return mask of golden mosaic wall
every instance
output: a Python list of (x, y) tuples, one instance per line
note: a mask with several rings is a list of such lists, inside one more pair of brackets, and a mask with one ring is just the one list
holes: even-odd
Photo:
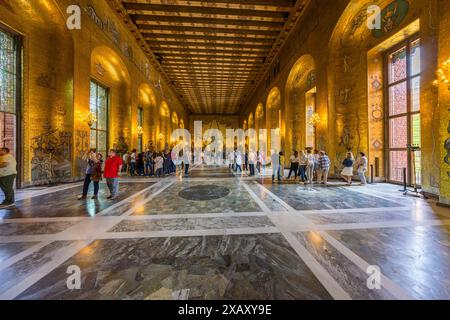
[[(89, 125), (82, 118), (89, 109), (90, 83), (91, 78), (110, 89), (109, 146), (136, 148), (138, 136), (137, 125), (137, 108), (142, 107), (144, 111), (143, 142), (145, 146), (156, 144), (156, 140), (159, 135), (160, 122), (158, 109), (164, 100), (169, 108), (169, 114), (175, 113), (184, 123), (188, 123), (188, 115), (175, 96), (153, 68), (133, 37), (105, 1), (81, 0), (77, 2), (81, 9), (81, 30), (70, 30), (66, 27), (67, 7), (74, 2), (69, 0), (10, 0), (0, 2), (0, 23), (23, 36), (23, 84), (23, 139), (21, 147), (23, 154), (21, 169), (23, 186), (35, 185), (55, 181), (73, 181), (83, 176), (84, 165), (80, 160), (81, 155), (89, 148)], [(172, 129), (173, 124), (169, 120), (168, 129)]]
[[(448, 41), (449, 24), (443, 25), (450, 12), (443, 10), (436, 10), (446, 1), (430, 0), (407, 1), (403, 0), (353, 0), (348, 1), (333, 1), (333, 5), (325, 6), (323, 2), (313, 4), (309, 14), (294, 31), (279, 54), (280, 70), (278, 76), (268, 86), (263, 82), (256, 91), (249, 106), (241, 111), (241, 119), (248, 118), (250, 113), (254, 113), (259, 102), (266, 101), (270, 91), (275, 87), (282, 88), (282, 127), (286, 138), (283, 146), (288, 154), (292, 148), (304, 147), (303, 142), (306, 122), (304, 94), (313, 86), (317, 86), (316, 107), (321, 120), (317, 128), (317, 148), (327, 150), (334, 162), (333, 174), (339, 173), (345, 152), (349, 149), (355, 153), (363, 151), (369, 154), (370, 163), (375, 166), (375, 158), (379, 159), (379, 181), (385, 181), (385, 124), (383, 52), (418, 30), (421, 41), (423, 67), (421, 79), (422, 177), (424, 191), (441, 196), (441, 202), (449, 200), (448, 169), (443, 169), (444, 163), (442, 153), (447, 152), (443, 146), (448, 136), (447, 110), (438, 101), (437, 89), (432, 86), (438, 62), (437, 38), (439, 34), (441, 46)], [(366, 27), (368, 4), (378, 4), (382, 10), (391, 5), (383, 18), (382, 31), (373, 32)], [(444, 61), (450, 55), (439, 52), (439, 61)], [(313, 83), (307, 79), (313, 69)], [(448, 94), (440, 93), (440, 100)]]

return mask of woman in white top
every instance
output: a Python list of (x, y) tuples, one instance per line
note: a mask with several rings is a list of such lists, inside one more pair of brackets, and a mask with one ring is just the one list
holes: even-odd
[(302, 150), (299, 155), (299, 177), (302, 181), (304, 183), (308, 181), (308, 176), (307, 172), (308, 164), (308, 158), (304, 151)]
[(242, 175), (242, 156), (240, 151), (236, 151), (236, 166), (235, 170), (237, 173), (238, 169), (239, 169), (239, 170)]
[(297, 150), (293, 151), (293, 155), (291, 155), (290, 160), (291, 164), (289, 174), (287, 179), (291, 179), (290, 178), (293, 171), (295, 173), (295, 177), (294, 180), (298, 179), (297, 178), (299, 165), (299, 158), (298, 156), (299, 154)]
[(314, 174), (316, 159), (314, 154), (312, 154), (312, 150), (308, 148), (306, 156), (307, 162), (306, 172), (307, 178), (307, 182), (305, 183), (313, 183), (314, 178)]

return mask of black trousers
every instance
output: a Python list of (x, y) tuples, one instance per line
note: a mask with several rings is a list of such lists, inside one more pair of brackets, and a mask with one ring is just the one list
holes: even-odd
[(255, 174), (255, 164), (249, 164), (250, 176), (254, 176)]
[(15, 174), (7, 176), (1, 177), (0, 178), (0, 187), (3, 192), (4, 192), (5, 196), (4, 204), (13, 204), (15, 201), (14, 183), (16, 176), (16, 174)]
[(292, 172), (296, 173), (295, 174), (295, 180), (297, 177), (299, 165), (298, 163), (291, 163), (290, 172), (289, 170), (288, 180), (291, 176)]
[(88, 193), (89, 187), (91, 182), (91, 178), (92, 174), (86, 174), (83, 186), (83, 194), (81, 195), (86, 196)]
[(189, 167), (190, 165), (189, 164), (185, 164), (185, 174), (187, 175), (189, 172)]

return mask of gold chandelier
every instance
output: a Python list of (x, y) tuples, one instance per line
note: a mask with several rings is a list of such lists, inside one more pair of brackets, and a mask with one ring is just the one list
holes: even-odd
[(315, 127), (316, 127), (321, 123), (321, 119), (318, 113), (314, 112), (311, 116), (308, 122), (311, 125)]
[(448, 58), (437, 71), (437, 77), (438, 77), (433, 83), (434, 86), (444, 85), (449, 87), (448, 88), (450, 89), (450, 58)]
[(88, 124), (89, 127), (92, 127), (93, 124), (97, 122), (97, 118), (96, 114), (90, 111), (87, 111), (81, 115), (81, 121), (82, 121)]

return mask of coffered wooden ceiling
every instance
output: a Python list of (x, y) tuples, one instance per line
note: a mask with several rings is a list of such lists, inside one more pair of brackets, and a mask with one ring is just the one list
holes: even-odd
[(180, 100), (191, 113), (237, 114), (264, 76), (267, 70), (295, 24), (304, 12), (309, 0), (206, 0), (198, 1), (176, 0), (110, 0), (118, 12), (134, 33), (151, 60), (177, 94)]

